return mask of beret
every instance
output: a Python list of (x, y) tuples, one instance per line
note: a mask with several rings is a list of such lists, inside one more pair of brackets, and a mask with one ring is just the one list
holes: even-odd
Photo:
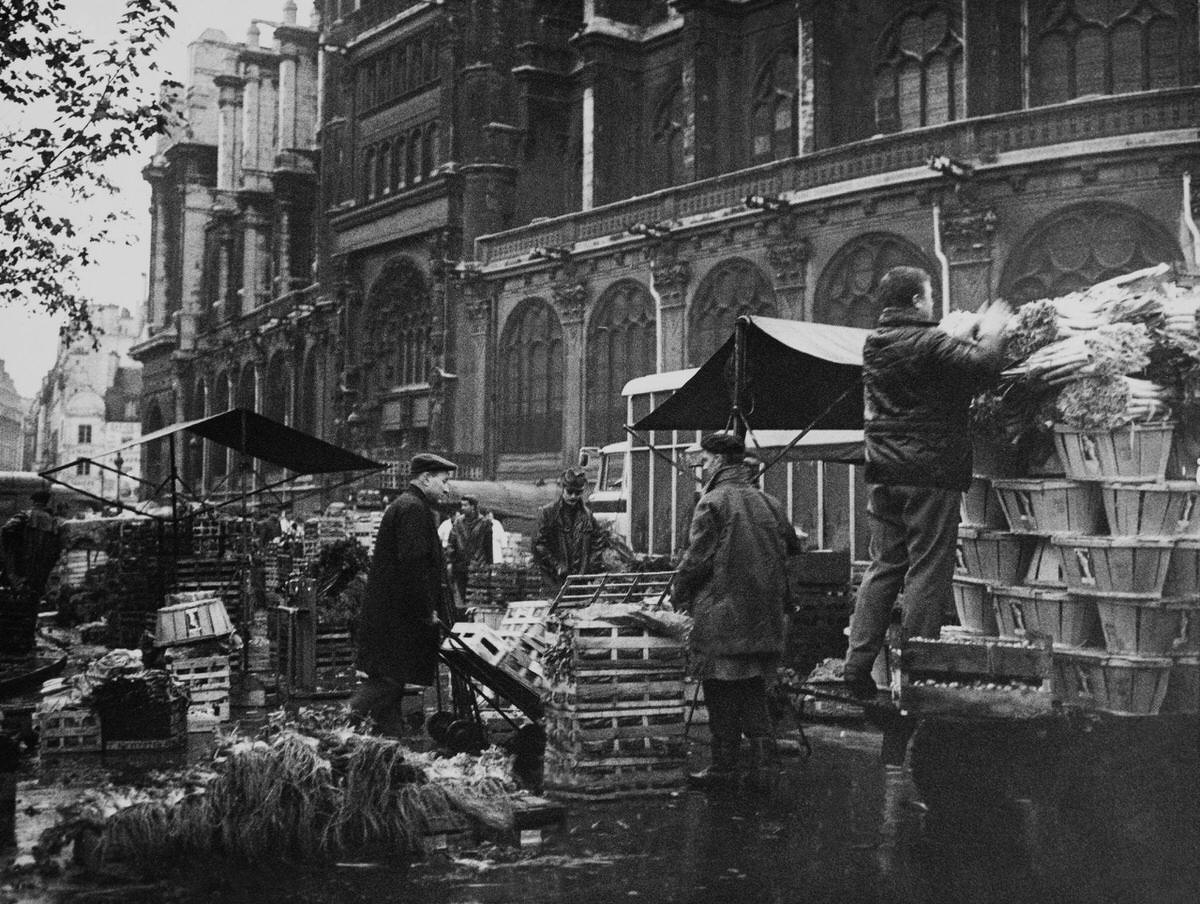
[(745, 451), (745, 445), (743, 440), (734, 434), (723, 432), (708, 434), (701, 441), (702, 449), (711, 453), (725, 455), (743, 455)]
[(569, 468), (564, 471), (560, 477), (560, 484), (563, 488), (580, 489), (585, 488), (589, 482), (585, 471), (577, 468)]
[(410, 464), (410, 475), (414, 477), (421, 473), (427, 472), (458, 471), (458, 466), (447, 459), (432, 453), (420, 453), (412, 457)]

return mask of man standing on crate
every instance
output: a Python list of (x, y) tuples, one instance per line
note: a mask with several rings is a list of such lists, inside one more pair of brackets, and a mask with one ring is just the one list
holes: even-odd
[(921, 269), (899, 266), (885, 273), (876, 291), (877, 305), (883, 309), (876, 329), (867, 337), (863, 351), (865, 479), (871, 485), (869, 499), (871, 564), (862, 582), (851, 621), (849, 648), (843, 678), (855, 697), (873, 699), (877, 689), (870, 673), (884, 641), (893, 606), (903, 588), (903, 627), (908, 636), (938, 637), (944, 612), (951, 608), (961, 492), (969, 488), (972, 472), (969, 408), (972, 396), (994, 380), (1002, 364), (1003, 329), (1011, 310), (1003, 300), (992, 303), (973, 323), (970, 335), (944, 331), (933, 317), (932, 279)]
[(539, 509), (537, 531), (532, 546), (533, 558), (541, 573), (548, 590), (557, 595), (568, 575), (593, 573), (603, 571), (602, 556), (607, 546), (607, 533), (600, 528), (592, 513), (583, 500), (588, 483), (587, 475), (581, 468), (567, 468), (560, 477), (561, 498)]
[(409, 487), (385, 510), (376, 538), (361, 614), (356, 628), (357, 668), (367, 674), (348, 704), (353, 715), (372, 718), (382, 732), (398, 735), (403, 725), (401, 707), (406, 684), (430, 686), (435, 682), (442, 623), (448, 627), (453, 615), (446, 585), (447, 571), (438, 531), (437, 504), (448, 498), (450, 477), (458, 466), (439, 455), (421, 453), (411, 458)]
[(447, 542), (447, 555), (455, 588), (458, 606), (466, 606), (470, 566), (489, 566), (493, 563), (492, 522), (481, 514), (477, 497), (464, 495), (460, 503), (460, 515), (454, 519)]
[(689, 777), (694, 784), (711, 788), (736, 781), (742, 735), (749, 739), (753, 778), (778, 761), (767, 698), (767, 679), (774, 677), (786, 640), (786, 613), (790, 605), (787, 556), (800, 552), (800, 541), (778, 502), (755, 485), (746, 466), (744, 441), (734, 434), (716, 432), (701, 441), (700, 463), (706, 484), (692, 516), (687, 548), (678, 566), (672, 591), (672, 606), (693, 615), (690, 650), (701, 679), (710, 720), (711, 766)]

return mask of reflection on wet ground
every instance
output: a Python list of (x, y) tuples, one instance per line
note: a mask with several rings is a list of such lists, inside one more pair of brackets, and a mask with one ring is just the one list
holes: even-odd
[(1143, 726), (1067, 726), (999, 732), (948, 726), (924, 726), (913, 740), (910, 768), (885, 767), (878, 761), (879, 734), (826, 726), (808, 729), (816, 752), (808, 763), (791, 758), (771, 793), (736, 792), (710, 796), (695, 792), (610, 802), (571, 802), (567, 826), (540, 851), (483, 848), (404, 867), (367, 864), (309, 867), (201, 868), (180, 887), (149, 886), (122, 896), (121, 900), (260, 902), (403, 901), (407, 904), (539, 902), (582, 904), (636, 900), (663, 902), (958, 902), (1190, 902), (1200, 899), (1200, 843), (1195, 720), (1179, 726), (1148, 730)]

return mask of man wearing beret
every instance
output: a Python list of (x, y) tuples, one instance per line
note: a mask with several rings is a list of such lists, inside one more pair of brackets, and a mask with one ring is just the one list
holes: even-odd
[(787, 611), (790, 599), (786, 557), (800, 551), (799, 541), (780, 504), (754, 484), (745, 463), (745, 443), (735, 434), (719, 433), (706, 436), (701, 443), (701, 463), (706, 484), (693, 514), (687, 548), (678, 567), (671, 596), (674, 607), (693, 615), (690, 648), (703, 688), (710, 718), (711, 766), (689, 778), (701, 787), (715, 787), (736, 782), (742, 735), (749, 739), (752, 777), (757, 779), (778, 760), (767, 702), (766, 680), (774, 675), (784, 649)]
[(997, 375), (1001, 364), (1003, 328), (1010, 311), (1005, 302), (992, 303), (969, 335), (957, 336), (940, 329), (934, 318), (930, 274), (913, 267), (895, 267), (882, 276), (875, 298), (882, 309), (877, 328), (866, 339), (863, 352), (865, 479), (871, 485), (868, 504), (871, 564), (861, 583), (852, 618), (844, 676), (848, 689), (858, 698), (873, 699), (877, 691), (870, 672), (884, 641), (893, 608), (903, 588), (903, 628), (909, 636), (938, 637), (944, 612), (951, 606), (961, 491), (968, 489), (973, 469), (968, 412), (972, 396)]
[(582, 499), (588, 483), (585, 471), (569, 467), (560, 477), (561, 498), (539, 509), (537, 530), (532, 546), (533, 557), (549, 590), (555, 594), (560, 589), (567, 575), (593, 573), (603, 570), (602, 555), (607, 546), (607, 535), (599, 526)]
[(358, 650), (356, 667), (368, 676), (356, 690), (349, 704), (352, 714), (371, 717), (382, 732), (398, 734), (402, 725), (400, 708), (406, 684), (430, 686), (435, 682), (441, 635), (439, 624), (449, 620), (451, 610), (447, 602), (446, 567), (437, 528), (436, 505), (448, 496), (450, 479), (457, 465), (438, 455), (422, 452), (411, 459), (409, 487), (386, 508), (375, 542), (363, 605), (356, 630)]

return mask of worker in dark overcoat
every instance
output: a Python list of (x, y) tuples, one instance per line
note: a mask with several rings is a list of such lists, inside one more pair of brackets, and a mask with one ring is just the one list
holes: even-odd
[(350, 700), (350, 710), (357, 716), (370, 716), (381, 730), (394, 734), (401, 724), (400, 706), (406, 684), (429, 686), (435, 682), (442, 623), (448, 626), (452, 611), (448, 603), (447, 572), (438, 527), (437, 505), (449, 495), (449, 481), (457, 465), (438, 455), (422, 453), (412, 457), (409, 486), (386, 510), (376, 537), (363, 605), (356, 630), (358, 651), (356, 665), (366, 676)]
[(701, 463), (706, 482), (691, 522), (687, 549), (679, 563), (672, 591), (673, 607), (692, 614), (693, 624), (689, 641), (693, 666), (702, 681), (711, 735), (711, 766), (690, 776), (691, 782), (708, 788), (736, 781), (742, 736), (748, 738), (752, 775), (771, 769), (777, 758), (773, 727), (767, 703), (767, 683), (774, 679), (785, 646), (787, 615), (791, 607), (787, 557), (802, 551), (799, 540), (780, 503), (756, 486), (744, 461), (744, 441), (734, 434), (716, 433), (702, 439)]
[(584, 500), (588, 486), (588, 477), (582, 469), (568, 468), (560, 476), (560, 499), (539, 509), (537, 529), (532, 545), (532, 557), (542, 575), (547, 592), (557, 594), (569, 574), (590, 574), (604, 571), (603, 554), (609, 547), (607, 531), (601, 528)]

